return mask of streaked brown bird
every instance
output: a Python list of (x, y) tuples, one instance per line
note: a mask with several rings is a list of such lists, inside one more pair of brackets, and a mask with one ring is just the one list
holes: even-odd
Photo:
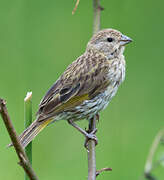
[(108, 104), (116, 93), (120, 84), (124, 81), (125, 75), (125, 59), (123, 54), (124, 50), (126, 44), (130, 43), (132, 40), (118, 31), (113, 29), (104, 29), (95, 34), (87, 44), (86, 51), (71, 64), (67, 68), (65, 71), (48, 91), (41, 101), (39, 107), (36, 120), (21, 134), (19, 138), (21, 143), (24, 148), (32, 141), (37, 134), (49, 124), (56, 121), (64, 119), (68, 121), (71, 125), (80, 131), (87, 138), (97, 140), (93, 132), (89, 133), (79, 127), (75, 122), (76, 121), (84, 119), (90, 119), (97, 115), (100, 111), (107, 107)]

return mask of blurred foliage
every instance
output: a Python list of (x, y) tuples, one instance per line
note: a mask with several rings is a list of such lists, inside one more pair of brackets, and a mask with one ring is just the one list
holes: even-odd
[[(161, 0), (157, 1), (127, 0), (101, 0), (101, 4), (105, 9), (102, 13), (101, 20), (102, 28), (114, 28), (131, 37), (134, 41), (127, 47), (125, 52), (127, 65), (126, 79), (116, 96), (112, 101), (107, 109), (102, 112), (100, 118), (97, 135), (99, 139), (99, 144), (96, 149), (97, 153), (97, 168), (112, 167), (113, 171), (102, 175), (98, 179), (108, 180), (109, 178), (114, 180), (127, 179), (137, 180), (143, 172), (145, 161), (154, 136), (163, 125), (163, 121), (164, 113), (163, 109), (164, 95), (164, 88), (163, 77), (164, 77), (163, 31), (164, 27), (163, 20), (164, 11), (163, 10), (164, 2)], [(87, 43), (92, 34), (92, 24), (93, 20), (92, 1), (81, 0), (76, 12), (72, 17), (72, 11), (76, 1), (46, 0), (0, 0), (0, 96), (6, 99), (8, 108), (17, 132), (20, 134), (24, 127), (23, 116), (23, 100), (27, 91), (33, 91), (33, 112), (36, 112), (39, 102), (47, 90), (71, 62), (84, 52)], [(69, 179), (74, 180), (87, 178), (87, 156), (86, 151), (83, 147), (84, 139), (81, 135), (64, 121), (61, 121), (46, 128), (35, 140), (33, 144), (33, 165), (34, 169), (41, 180), (59, 179), (62, 180)], [(0, 124), (1, 129), (0, 134), (0, 179), (8, 180), (13, 179), (22, 180), (24, 175), (22, 168), (17, 165), (18, 159), (13, 149), (6, 149), (6, 146), (10, 141), (2, 120)], [(159, 168), (155, 173), (159, 180), (164, 178), (164, 170)], [(79, 122), (82, 127), (87, 126), (87, 121)]]
[(144, 171), (143, 176), (141, 176), (140, 180), (145, 180), (143, 179), (150, 180), (157, 180), (158, 178), (158, 176), (153, 175), (157, 173), (154, 172), (162, 170), (163, 167), (161, 166), (164, 166), (164, 150), (163, 141), (164, 133), (164, 129), (161, 129), (156, 135), (151, 146), (147, 159), (145, 166), (145, 170)]

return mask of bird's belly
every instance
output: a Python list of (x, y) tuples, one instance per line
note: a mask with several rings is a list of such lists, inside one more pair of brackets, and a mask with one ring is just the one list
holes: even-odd
[(92, 99), (90, 100), (86, 100), (80, 105), (75, 107), (74, 109), (62, 112), (58, 117), (58, 119), (56, 116), (56, 120), (59, 119), (59, 120), (62, 119), (69, 120), (69, 119), (77, 121), (78, 120), (85, 119), (89, 119), (93, 117), (96, 114), (102, 110), (106, 108), (112, 98), (116, 93), (118, 88), (118, 86), (116, 83), (115, 87), (111, 86), (112, 85), (108, 86), (107, 90), (102, 93), (101, 93)]
[(100, 99), (98, 105), (98, 112), (106, 108), (109, 103), (113, 97), (113, 95), (114, 97), (118, 89), (118, 85), (117, 82), (109, 86), (108, 87), (104, 92), (100, 94), (98, 98)]

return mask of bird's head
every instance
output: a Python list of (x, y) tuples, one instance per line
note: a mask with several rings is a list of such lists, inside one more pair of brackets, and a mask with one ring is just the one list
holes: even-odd
[(115, 58), (116, 57), (123, 53), (124, 49), (124, 46), (132, 41), (132, 39), (124, 35), (120, 32), (116, 30), (112, 29), (105, 29), (100, 31), (94, 35), (93, 36), (89, 42), (87, 46), (87, 50), (88, 49), (96, 50), (104, 54), (109, 59)]

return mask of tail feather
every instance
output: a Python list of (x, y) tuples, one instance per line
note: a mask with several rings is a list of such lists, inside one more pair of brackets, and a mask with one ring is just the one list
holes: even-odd
[[(51, 119), (47, 119), (49, 120), (46, 120), (39, 122), (36, 120), (26, 129), (24, 131), (19, 137), (20, 142), (24, 149), (39, 133), (53, 120)], [(11, 144), (9, 144), (9, 147), (13, 145)]]

